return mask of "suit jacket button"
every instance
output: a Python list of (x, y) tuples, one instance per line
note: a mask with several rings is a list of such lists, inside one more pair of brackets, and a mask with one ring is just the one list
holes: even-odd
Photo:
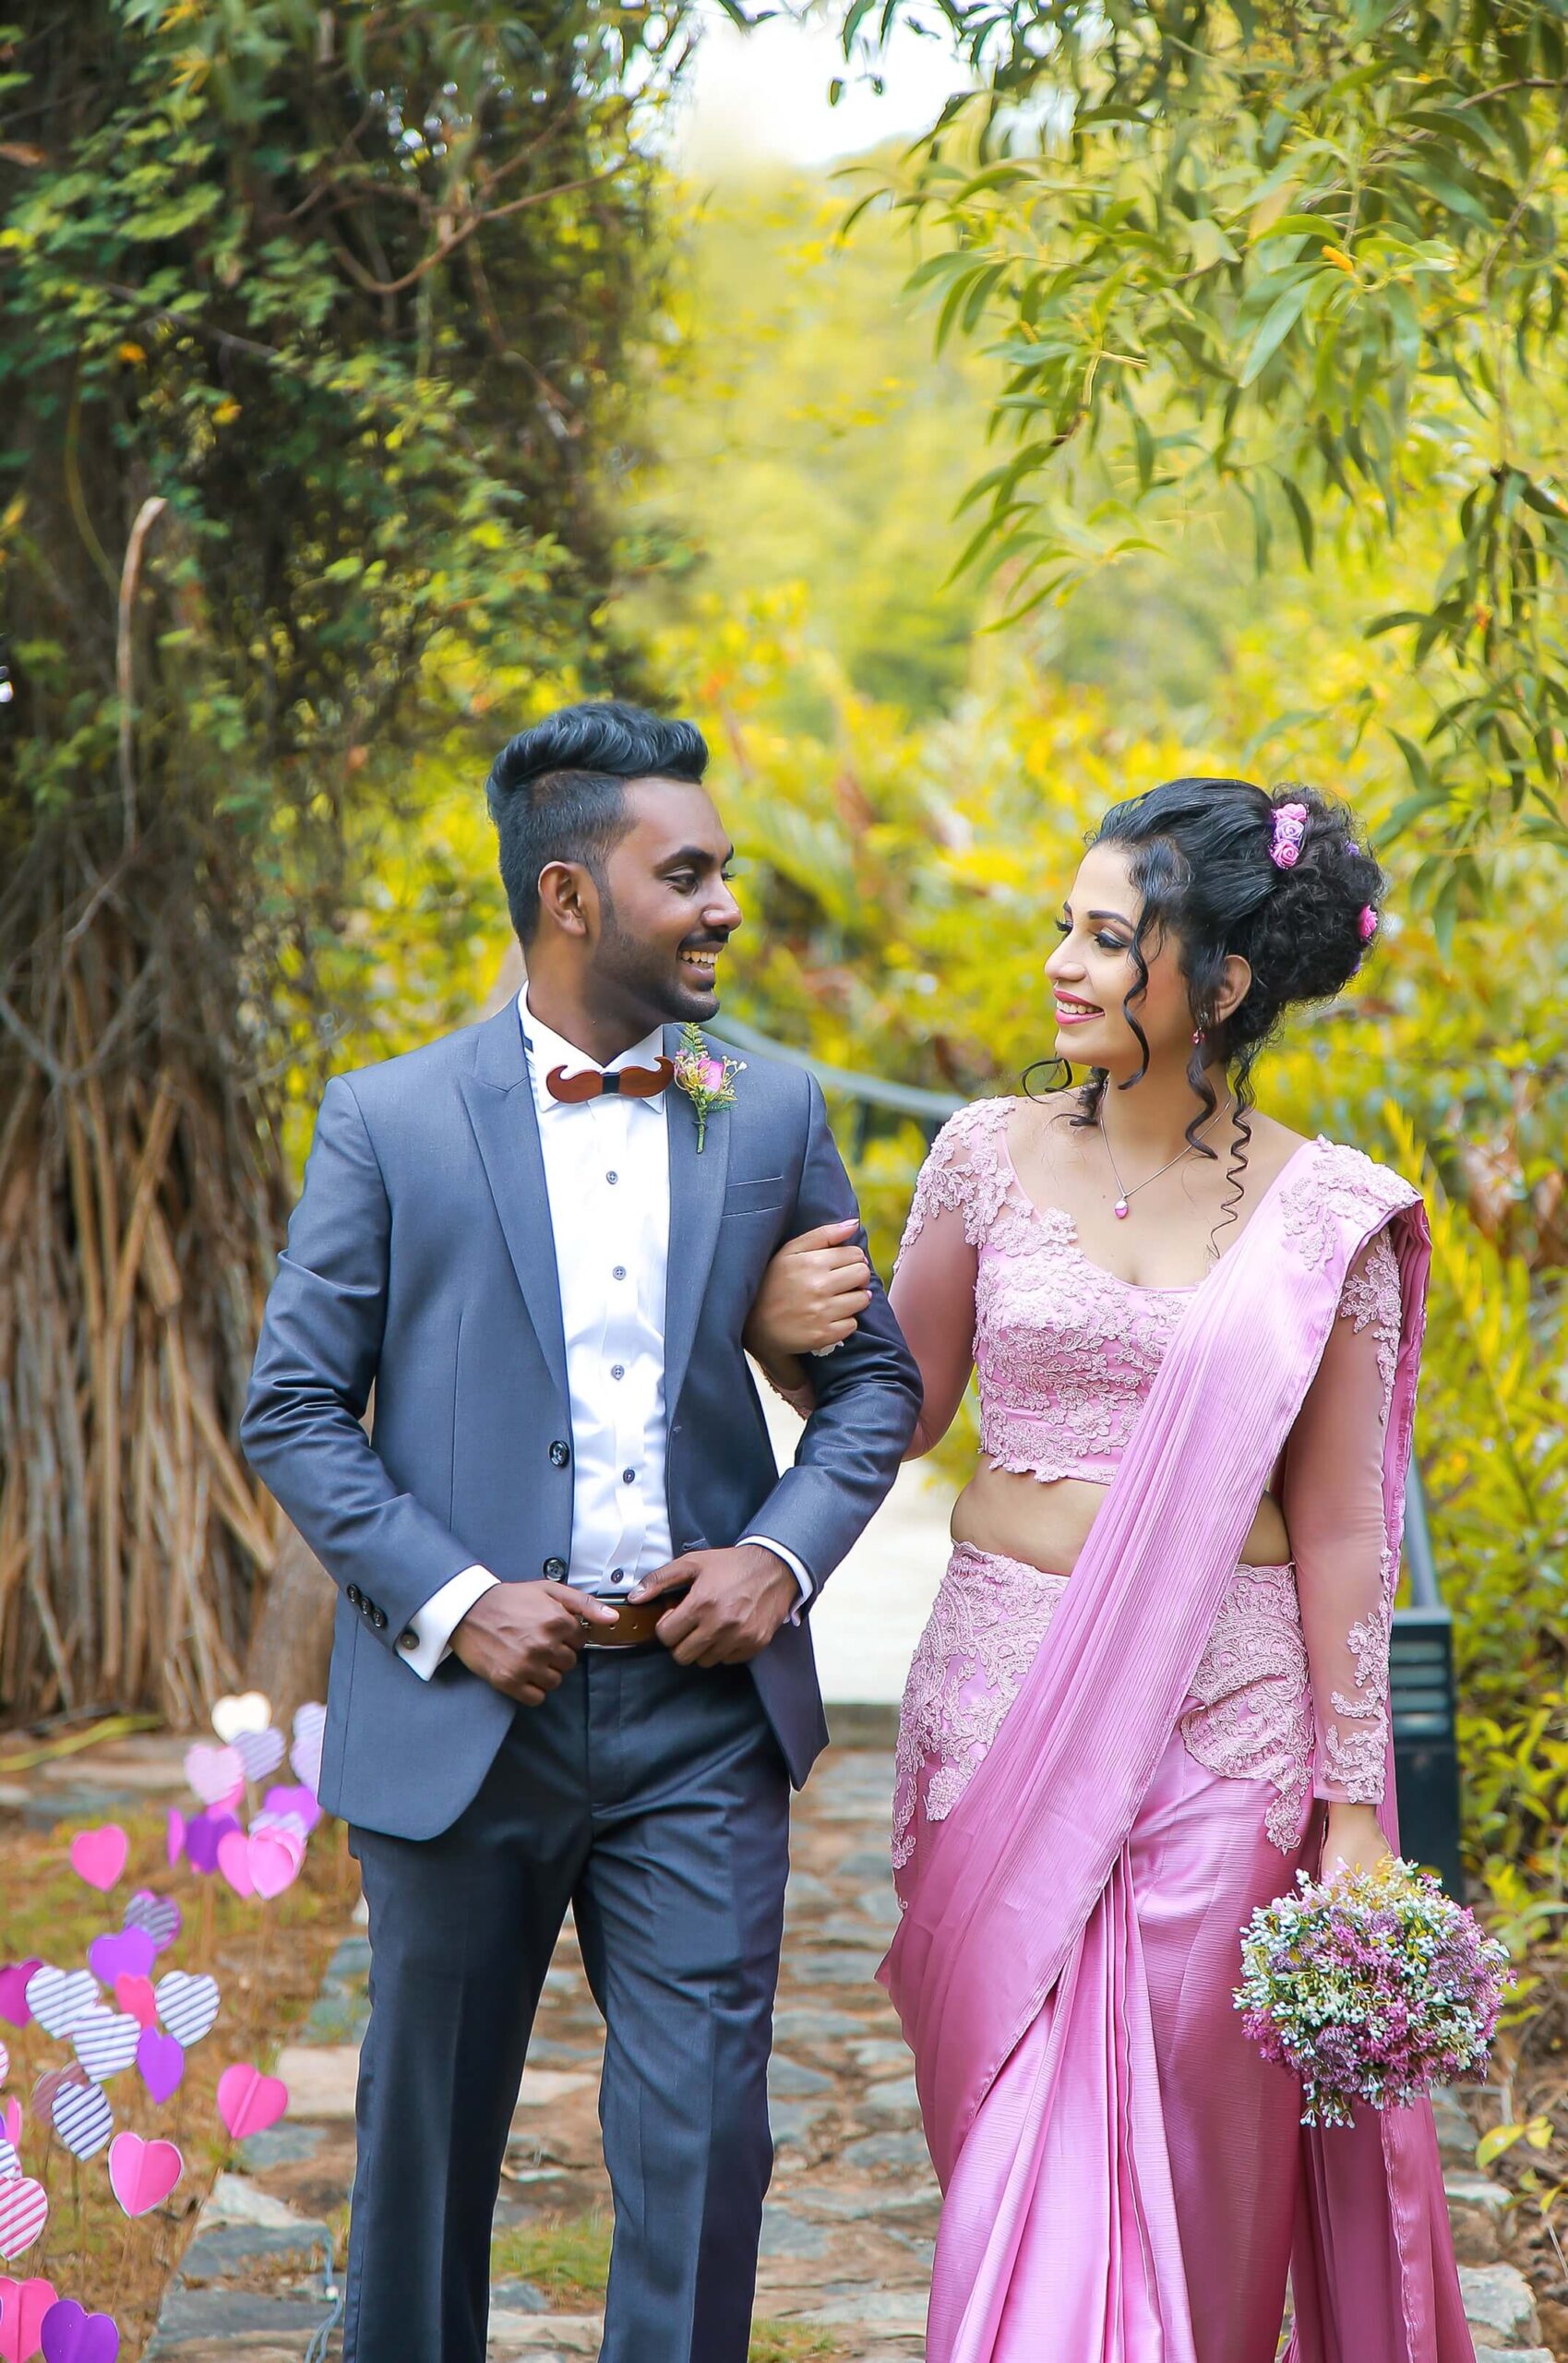
[(356, 1586), (350, 1584), (346, 1589), (345, 1596), (349, 1604), (357, 1610), (362, 1604), (362, 1595)]
[(568, 1572), (567, 1563), (562, 1557), (552, 1555), (543, 1562), (543, 1575), (547, 1578), (555, 1580), (564, 1579)]
[(378, 1631), (385, 1628), (388, 1621), (385, 1612), (378, 1608), (375, 1608), (370, 1612), (373, 1627)]
[(549, 1447), (549, 1457), (553, 1466), (558, 1469), (566, 1467), (569, 1458), (569, 1448), (564, 1440), (557, 1440), (552, 1442)]

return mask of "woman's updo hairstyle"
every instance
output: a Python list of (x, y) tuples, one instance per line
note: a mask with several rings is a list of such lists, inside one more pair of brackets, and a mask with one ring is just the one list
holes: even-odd
[[(1245, 1171), (1252, 1063), (1290, 1008), (1331, 999), (1356, 975), (1371, 942), (1386, 881), (1379, 865), (1363, 847), (1354, 817), (1345, 805), (1304, 786), (1286, 784), (1270, 792), (1250, 782), (1225, 777), (1182, 777), (1111, 807), (1087, 843), (1124, 847), (1131, 882), (1143, 902), (1131, 952), (1138, 978), (1124, 1012), (1141, 1041), (1136, 1008), (1148, 981), (1144, 945), (1168, 932), (1178, 945), (1195, 1028), (1207, 1038), (1192, 1048), (1188, 1076), (1202, 1105), (1187, 1132), (1201, 1154), (1215, 1154), (1195, 1135), (1219, 1103), (1204, 1067), (1215, 1056), (1224, 1062), (1238, 1103), (1232, 1178)], [(1215, 1022), (1213, 1005), (1227, 956), (1244, 956), (1252, 973), (1249, 991), (1227, 1019)], [(1108, 1077), (1096, 1068), (1083, 1088), (1079, 1122), (1095, 1122)]]

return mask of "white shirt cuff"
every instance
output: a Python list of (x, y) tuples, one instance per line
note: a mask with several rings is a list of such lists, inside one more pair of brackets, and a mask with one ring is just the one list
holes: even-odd
[(450, 1654), (450, 1636), (477, 1600), (496, 1585), (497, 1580), (487, 1569), (476, 1564), (448, 1581), (416, 1612), (398, 1641), (398, 1655), (423, 1680), (428, 1681), (440, 1663)]
[(800, 1597), (788, 1620), (793, 1624), (800, 1623), (802, 1611), (813, 1596), (815, 1586), (804, 1565), (794, 1553), (769, 1536), (759, 1533), (748, 1533), (740, 1538), (740, 1544), (752, 1543), (767, 1548), (786, 1565), (794, 1575), (800, 1591)]

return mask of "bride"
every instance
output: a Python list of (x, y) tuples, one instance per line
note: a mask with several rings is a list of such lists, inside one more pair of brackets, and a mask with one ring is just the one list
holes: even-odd
[[(928, 2138), (944, 2194), (929, 2311), (928, 2363), (1274, 2363), (1289, 2273), (1292, 2363), (1470, 2363), (1430, 2105), (1359, 2115), (1351, 2130), (1304, 2131), (1295, 2078), (1257, 2052), (1232, 2004), (1243, 1922), (1308, 1871), (1371, 1864), (1395, 1843), (1387, 1649), (1430, 1247), (1417, 1192), (1353, 1148), (1305, 1138), (1252, 1105), (1252, 1062), (1289, 1007), (1332, 998), (1354, 975), (1375, 932), (1382, 877), (1343, 810), (1308, 789), (1181, 778), (1111, 809), (1077, 870), (1050, 959), (1058, 1060), (1089, 1071), (1081, 1086), (977, 1100), (944, 1127), (921, 1170), (889, 1295), (925, 1382), (912, 1457), (937, 1445), (978, 1373), (981, 1460), (952, 1511), (953, 1551), (904, 1689), (896, 1765), (892, 1856), (903, 1920), (881, 1973), (913, 2049)], [(774, 1259), (748, 1337), (776, 1385), (808, 1405), (810, 1365), (798, 1358), (847, 1336), (867, 1300), (865, 1262), (840, 1231), (795, 1241)]]

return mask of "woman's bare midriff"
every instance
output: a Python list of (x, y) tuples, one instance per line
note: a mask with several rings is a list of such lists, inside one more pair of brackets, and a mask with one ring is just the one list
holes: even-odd
[[(1046, 1481), (982, 1465), (960, 1494), (952, 1513), (951, 1529), (953, 1541), (1058, 1575), (1071, 1576), (1108, 1487), (1077, 1478)], [(1290, 1558), (1289, 1542), (1283, 1513), (1272, 1494), (1264, 1493), (1240, 1554), (1243, 1565), (1281, 1565)]]

